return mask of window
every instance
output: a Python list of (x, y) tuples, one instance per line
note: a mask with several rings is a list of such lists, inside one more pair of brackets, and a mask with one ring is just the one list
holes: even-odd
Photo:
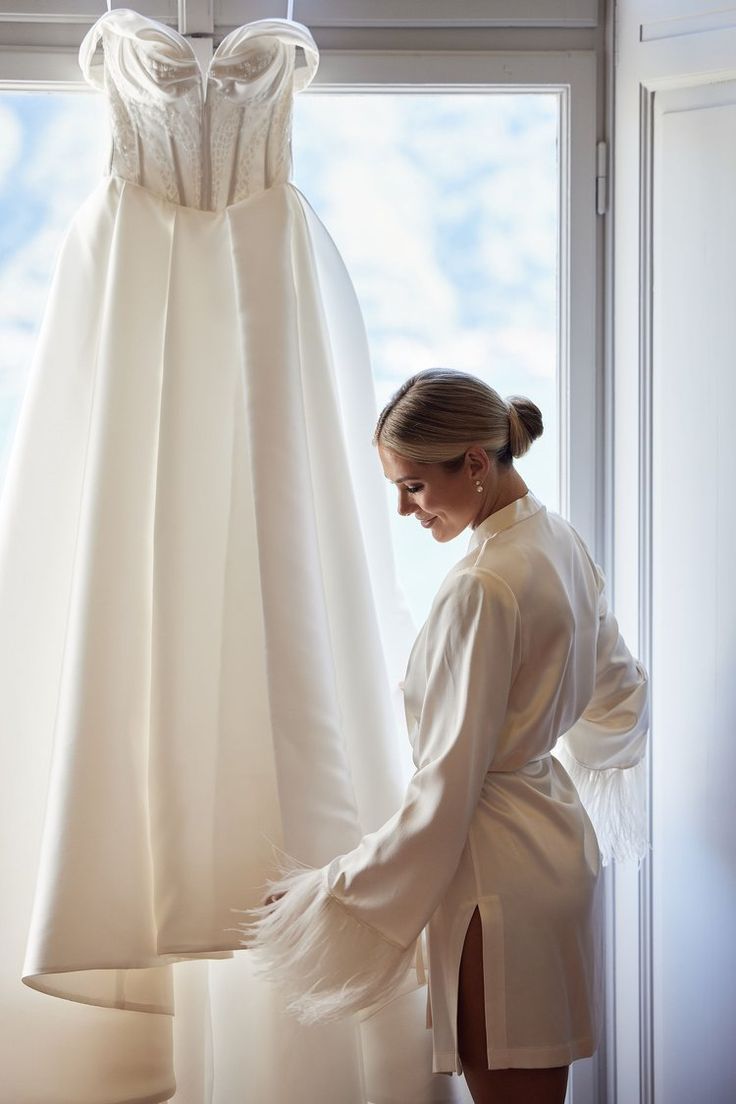
[(0, 95), (0, 320), (0, 489), (3, 481), (11, 442), (33, 357), (34, 346), (58, 249), (72, 214), (98, 181), (108, 140), (107, 117), (101, 97), (58, 92), (50, 93), (5, 92)]
[[(325, 86), (296, 98), (293, 178), (332, 233), (353, 278), (367, 325), (379, 409), (404, 378), (423, 367), (443, 365), (478, 373), (502, 394), (528, 394), (543, 410), (546, 432), (517, 466), (531, 488), (551, 509), (561, 509), (560, 401), (561, 231), (561, 129), (566, 111), (562, 92), (556, 90), (336, 92)], [(0, 127), (4, 160), (0, 197), (5, 212), (0, 233), (2, 367), (0, 469), (2, 475), (58, 245), (72, 212), (98, 181), (107, 144), (107, 117), (100, 96), (60, 93), (9, 93), (0, 96)], [(416, 623), (421, 623), (440, 578), (465, 551), (467, 532), (445, 546), (396, 513), (396, 490), (387, 485), (398, 569)]]

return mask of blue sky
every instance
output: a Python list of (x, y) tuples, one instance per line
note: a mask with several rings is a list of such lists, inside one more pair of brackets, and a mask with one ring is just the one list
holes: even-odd
[[(294, 180), (324, 222), (346, 261), (365, 317), (371, 350), (378, 410), (404, 379), (419, 369), (439, 364), (479, 374), (502, 394), (525, 393), (542, 407), (546, 433), (517, 465), (531, 488), (550, 508), (557, 509), (556, 459), (558, 446), (556, 401), (557, 99), (553, 93), (339, 93), (305, 93), (296, 98), (294, 118)], [(69, 219), (104, 171), (109, 139), (102, 97), (91, 94), (0, 93), (0, 484), (57, 250)], [(414, 520), (397, 517), (395, 492), (386, 483), (397, 566), (415, 620), (420, 624), (443, 573), (464, 553), (469, 532), (442, 546)]]

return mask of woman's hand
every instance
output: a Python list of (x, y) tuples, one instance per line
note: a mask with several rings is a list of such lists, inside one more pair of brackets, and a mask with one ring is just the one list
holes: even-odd
[(264, 906), (274, 903), (282, 897), (284, 896), (286, 891), (281, 892), (268, 897), (264, 900), (263, 905)]

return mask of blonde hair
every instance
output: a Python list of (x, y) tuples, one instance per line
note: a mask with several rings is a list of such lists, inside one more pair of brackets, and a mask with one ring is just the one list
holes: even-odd
[(467, 448), (478, 443), (503, 467), (510, 467), (514, 458), (526, 453), (532, 442), (544, 432), (541, 410), (528, 398), (512, 394), (505, 400), (488, 384), (469, 373), (445, 368), (429, 368), (413, 375), (402, 384), (382, 410), (375, 428), (372, 444), (381, 445), (417, 463), (441, 463), (449, 470), (459, 470), (462, 466)]

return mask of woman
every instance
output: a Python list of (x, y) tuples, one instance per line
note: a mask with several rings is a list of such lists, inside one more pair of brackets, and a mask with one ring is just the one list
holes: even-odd
[[(602, 1016), (601, 861), (645, 853), (642, 778), (648, 716), (648, 676), (627, 649), (606, 601), (603, 576), (574, 527), (536, 499), (512, 464), (543, 431), (541, 411), (526, 398), (504, 399), (470, 374), (431, 368), (406, 380), (381, 413), (374, 436), (385, 475), (398, 489), (400, 515), (413, 516), (441, 543), (472, 527), (468, 551), (444, 578), (411, 651), (403, 689), (415, 770), (398, 813), (349, 852), (316, 871), (288, 859), (247, 929), (259, 970), (282, 984), (294, 1013), (307, 1022), (375, 1008), (398, 992), (426, 934), (429, 967), (427, 1021), (433, 1032), (433, 1071), (464, 1073), (474, 1101), (562, 1102), (571, 1061), (595, 1052)], [(581, 797), (597, 821), (595, 831)]]

